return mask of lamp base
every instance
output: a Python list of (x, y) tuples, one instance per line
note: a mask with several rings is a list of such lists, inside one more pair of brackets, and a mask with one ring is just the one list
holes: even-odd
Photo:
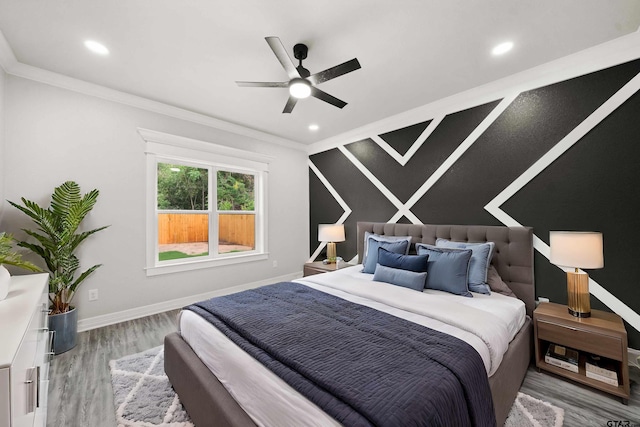
[(571, 308), (568, 308), (569, 315), (570, 314), (574, 316), (574, 317), (585, 318), (591, 317), (591, 313), (589, 312), (586, 313), (573, 311)]
[(327, 243), (327, 262), (330, 263), (336, 263), (337, 258), (336, 245), (334, 242), (331, 242)]
[(588, 286), (589, 280), (587, 273), (575, 271), (577, 272), (567, 272), (568, 312), (575, 317), (586, 318), (591, 316), (590, 309), (590, 295)]

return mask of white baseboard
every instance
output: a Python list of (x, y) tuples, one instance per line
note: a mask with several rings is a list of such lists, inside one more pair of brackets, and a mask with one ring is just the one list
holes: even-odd
[(229, 294), (270, 284), (282, 281), (288, 281), (302, 277), (302, 271), (296, 273), (292, 273), (255, 282), (234, 286), (205, 293), (180, 298), (168, 301), (139, 307), (108, 314), (78, 320), (78, 332), (85, 331), (102, 327), (147, 316), (171, 310), (178, 309), (190, 304), (215, 297)]

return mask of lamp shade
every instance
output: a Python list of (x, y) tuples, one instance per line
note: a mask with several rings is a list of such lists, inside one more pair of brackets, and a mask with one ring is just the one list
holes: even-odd
[(550, 231), (550, 262), (556, 265), (573, 268), (592, 269), (604, 268), (603, 245), (603, 238), (602, 233), (596, 232), (580, 232), (558, 231)]
[(343, 224), (318, 224), (318, 240), (321, 242), (341, 242), (345, 241), (345, 233)]

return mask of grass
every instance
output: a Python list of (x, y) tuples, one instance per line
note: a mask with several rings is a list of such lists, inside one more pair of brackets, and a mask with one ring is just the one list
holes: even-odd
[(175, 259), (188, 258), (193, 257), (204, 256), (208, 255), (208, 252), (202, 252), (204, 253), (190, 255), (179, 251), (167, 251), (165, 252), (160, 252), (159, 255), (159, 261), (173, 260)]

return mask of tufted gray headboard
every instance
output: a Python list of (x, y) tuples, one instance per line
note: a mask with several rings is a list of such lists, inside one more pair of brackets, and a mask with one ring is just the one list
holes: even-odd
[(368, 232), (382, 235), (401, 236), (412, 236), (412, 243), (411, 252), (415, 253), (415, 243), (435, 244), (436, 238), (442, 238), (454, 241), (469, 242), (495, 242), (496, 248), (492, 263), (504, 281), (525, 304), (527, 313), (531, 317), (535, 306), (535, 302), (533, 233), (531, 228), (525, 227), (459, 225), (401, 224), (389, 223), (357, 222), (357, 236), (358, 261), (362, 263), (362, 258), (364, 243), (364, 232)]

